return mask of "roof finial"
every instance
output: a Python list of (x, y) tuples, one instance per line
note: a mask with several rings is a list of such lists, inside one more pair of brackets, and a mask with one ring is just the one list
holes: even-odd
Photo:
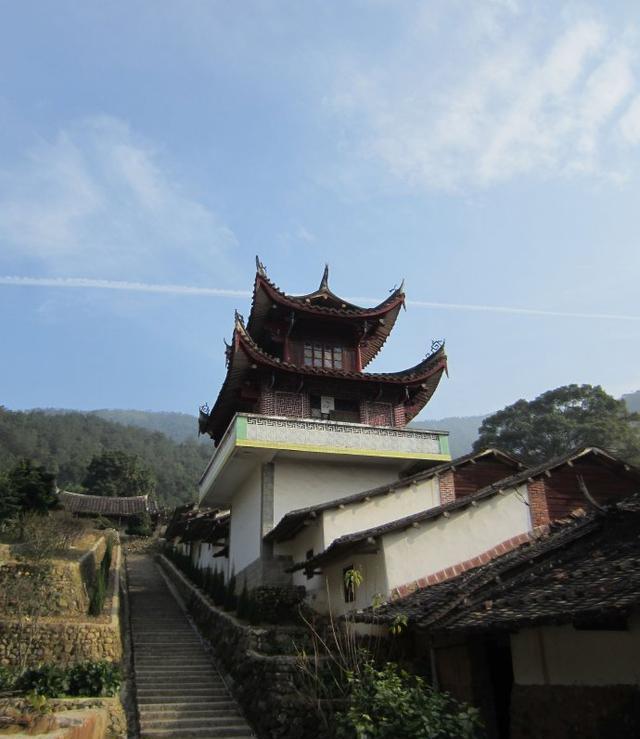
[(266, 269), (264, 265), (260, 260), (258, 255), (256, 255), (256, 267), (257, 271), (261, 276), (266, 277)]
[(237, 309), (236, 308), (234, 319), (237, 326), (238, 324), (244, 328), (244, 318), (242, 314), (241, 315)]
[(328, 291), (329, 268), (328, 262), (325, 266), (322, 278), (320, 285), (319, 290), (327, 289)]

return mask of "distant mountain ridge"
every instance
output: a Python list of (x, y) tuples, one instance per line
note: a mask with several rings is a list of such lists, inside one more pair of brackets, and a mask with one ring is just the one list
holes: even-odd
[(412, 422), (410, 426), (420, 428), (447, 431), (449, 432), (449, 446), (452, 457), (457, 457), (466, 454), (471, 451), (474, 442), (477, 438), (480, 426), (482, 422), (487, 416), (483, 415), (460, 417), (447, 417), (439, 419), (429, 419), (422, 421)]
[[(186, 413), (162, 411), (146, 411), (131, 409), (98, 409), (90, 411), (82, 411), (86, 415), (97, 416), (105, 420), (127, 426), (141, 428), (151, 431), (160, 432), (179, 443), (190, 440), (198, 440), (198, 417)], [(49, 415), (56, 415), (79, 412), (72, 409), (41, 408), (37, 410)], [(200, 441), (204, 443), (211, 443), (209, 437), (200, 437)]]

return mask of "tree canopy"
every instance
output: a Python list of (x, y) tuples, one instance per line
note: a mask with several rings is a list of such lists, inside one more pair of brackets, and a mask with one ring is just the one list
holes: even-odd
[(631, 461), (640, 462), (640, 415), (629, 412), (625, 403), (610, 396), (599, 386), (573, 384), (548, 391), (531, 401), (521, 400), (486, 418), (481, 425), (479, 437), (474, 444), (474, 450), (495, 446), (517, 455), (530, 464), (539, 463), (582, 445), (591, 445), (603, 447)]
[(110, 450), (93, 457), (87, 468), (87, 473), (83, 483), (89, 494), (111, 497), (120, 497), (144, 495), (154, 492), (156, 483), (153, 474), (143, 464), (137, 455), (129, 454), (121, 450)]
[(57, 504), (55, 476), (41, 466), (37, 466), (27, 459), (20, 459), (6, 474), (0, 475), (0, 522), (22, 512), (29, 511), (44, 513)]

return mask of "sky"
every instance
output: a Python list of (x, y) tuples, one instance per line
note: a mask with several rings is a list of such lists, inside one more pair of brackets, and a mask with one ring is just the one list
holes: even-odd
[(333, 292), (364, 305), (377, 304), (405, 277), (408, 307), (370, 371), (399, 371), (422, 360), (435, 338), (446, 338), (450, 369), (421, 418), (486, 413), (570, 382), (600, 384), (615, 397), (640, 388), (640, 6), (634, 2), (520, 2), (516, 0), (297, 0), (82, 2), (2, 2), (0, 54), (0, 404), (7, 407), (132, 408), (196, 413), (199, 403), (214, 401), (224, 376), (224, 343), (232, 334), (234, 308), (248, 316), (257, 253), (273, 281), (290, 294), (315, 290), (327, 262)]

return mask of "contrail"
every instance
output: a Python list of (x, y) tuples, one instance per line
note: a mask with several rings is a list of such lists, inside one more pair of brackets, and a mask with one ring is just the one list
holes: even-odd
[[(41, 287), (112, 290), (139, 292), (231, 298), (247, 298), (252, 296), (250, 291), (172, 284), (160, 284), (140, 282), (118, 281), (87, 278), (49, 278), (14, 276), (0, 276), (0, 285), (19, 287)], [(508, 306), (434, 302), (415, 300), (407, 300), (407, 305), (414, 307), (479, 312), (487, 312), (522, 315), (579, 319), (640, 322), (640, 315), (632, 315), (599, 313), (566, 312)], [(375, 304), (377, 300), (367, 297), (358, 297), (347, 300)]]

